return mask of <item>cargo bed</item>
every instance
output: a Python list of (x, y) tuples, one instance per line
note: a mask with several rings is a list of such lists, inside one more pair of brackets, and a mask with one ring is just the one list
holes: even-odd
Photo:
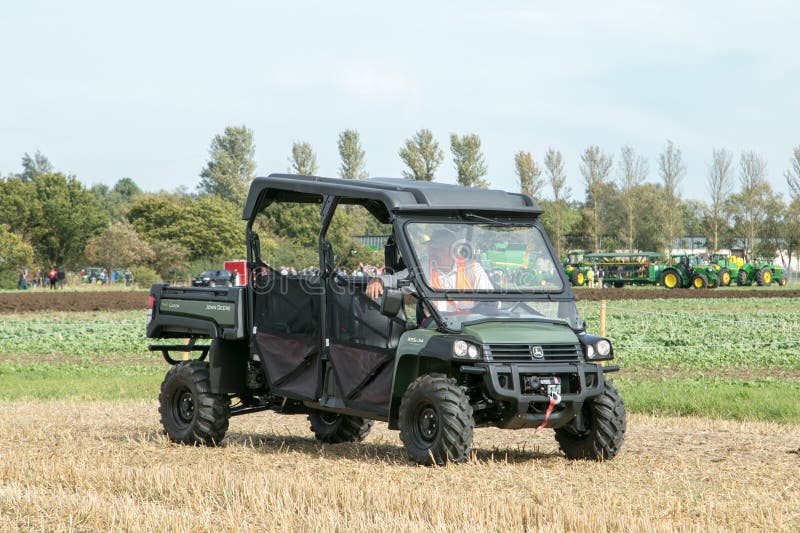
[(194, 287), (172, 286), (165, 283), (152, 285), (149, 303), (147, 330), (147, 338), (204, 338), (232, 340), (244, 339), (246, 326), (245, 313), (246, 287)]

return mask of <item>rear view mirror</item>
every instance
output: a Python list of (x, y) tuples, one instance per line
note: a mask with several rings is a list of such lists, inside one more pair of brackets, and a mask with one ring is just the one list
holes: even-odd
[(386, 316), (393, 317), (397, 315), (402, 307), (404, 298), (402, 291), (391, 289), (385, 289), (382, 298), (380, 312)]

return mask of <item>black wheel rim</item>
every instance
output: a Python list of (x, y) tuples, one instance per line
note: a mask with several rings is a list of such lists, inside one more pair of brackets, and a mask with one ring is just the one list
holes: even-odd
[(432, 405), (424, 405), (419, 408), (414, 426), (418, 437), (422, 441), (429, 444), (434, 442), (438, 434), (440, 425), (438, 414)]
[(320, 420), (325, 424), (329, 426), (333, 425), (337, 420), (339, 415), (330, 413), (325, 413), (319, 415)]
[(194, 403), (191, 391), (187, 388), (184, 388), (177, 391), (173, 397), (172, 414), (175, 421), (182, 426), (187, 426), (192, 422), (194, 415)]

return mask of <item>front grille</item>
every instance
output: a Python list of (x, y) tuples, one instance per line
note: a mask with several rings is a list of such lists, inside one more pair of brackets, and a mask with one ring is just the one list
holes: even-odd
[[(580, 360), (581, 347), (577, 344), (491, 344), (483, 346), (483, 352), (487, 361), (500, 362), (575, 362)], [(537, 347), (541, 348), (542, 354), (542, 358), (534, 357), (533, 354)]]

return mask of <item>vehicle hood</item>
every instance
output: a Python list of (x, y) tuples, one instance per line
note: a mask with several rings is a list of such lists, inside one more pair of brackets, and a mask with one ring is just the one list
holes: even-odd
[(576, 334), (567, 324), (532, 321), (527, 322), (486, 322), (464, 326), (462, 334), (474, 337), (484, 344), (574, 344), (579, 342)]

